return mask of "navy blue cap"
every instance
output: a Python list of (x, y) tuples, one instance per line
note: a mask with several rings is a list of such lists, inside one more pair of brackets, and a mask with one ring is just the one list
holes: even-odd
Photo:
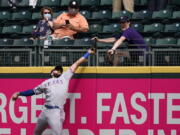
[(128, 16), (123, 16), (121, 17), (120, 18), (120, 23), (123, 23), (130, 22), (130, 20)]
[(72, 0), (69, 2), (69, 6), (67, 7), (74, 8), (78, 9), (79, 8), (79, 4), (76, 0)]

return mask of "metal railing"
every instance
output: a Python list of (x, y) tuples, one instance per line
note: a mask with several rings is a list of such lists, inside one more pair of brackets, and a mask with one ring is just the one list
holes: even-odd
[[(75, 62), (78, 59), (87, 51), (87, 47), (75, 48), (70, 49), (70, 48), (64, 49), (66, 48), (50, 47), (44, 50), (43, 46), (34, 46), (23, 48), (18, 48), (14, 46), (8, 46), (10, 47), (5, 46), (7, 47), (1, 47), (0, 50), (0, 66), (54, 66), (56, 65), (69, 66)], [(180, 48), (161, 48), (157, 49), (157, 48), (147, 52), (145, 50), (141, 49), (132, 49), (126, 50), (124, 51), (129, 51), (132, 56), (133, 54), (133, 59), (129, 59), (125, 57), (119, 57), (120, 62), (119, 66), (152, 66), (180, 66)], [(96, 55), (89, 57), (88, 62), (83, 64), (82, 66), (113, 66), (107, 61), (106, 57), (106, 53), (107, 49), (98, 49)]]

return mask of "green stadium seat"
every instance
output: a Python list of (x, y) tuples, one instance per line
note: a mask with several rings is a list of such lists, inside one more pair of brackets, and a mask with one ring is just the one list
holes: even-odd
[(145, 19), (151, 19), (152, 14), (153, 13), (147, 10), (141, 10), (143, 11), (134, 12), (132, 16), (132, 19), (136, 20), (137, 19), (142, 19), (140, 20)]
[(0, 20), (11, 20), (11, 16), (12, 16), (11, 12), (7, 11), (0, 11)]
[(42, 18), (40, 12), (36, 12), (32, 13), (32, 20), (40, 20)]
[(54, 12), (53, 14), (53, 18), (56, 18), (60, 15), (66, 11), (61, 10), (63, 11)]
[(0, 39), (0, 45), (4, 46), (5, 45), (13, 45), (13, 39), (9, 39), (5, 38), (4, 39)]
[(176, 5), (180, 5), (180, 1), (178, 0), (171, 0), (171, 4)]
[(172, 11), (168, 10), (163, 10), (159, 11), (154, 11), (152, 15), (152, 19), (168, 19), (172, 17)]
[(24, 39), (15, 39), (13, 43), (14, 46), (22, 46), (33, 45), (33, 40), (31, 40), (27, 38), (22, 38)]
[(3, 26), (0, 26), (0, 34), (2, 31)]
[(99, 6), (100, 2), (99, 0), (81, 0), (81, 4), (79, 5), (84, 6)]
[(90, 19), (91, 17), (91, 12), (86, 10), (83, 10), (79, 12), (87, 19)]
[(72, 46), (74, 44), (74, 40), (67, 38), (62, 38), (64, 39), (53, 40), (53, 45), (60, 46)]
[(144, 32), (163, 32), (164, 30), (164, 25), (160, 23), (154, 23), (150, 25), (145, 25), (144, 28)]
[(22, 0), (18, 1), (17, 7), (29, 7), (29, 1), (27, 0)]
[(111, 11), (109, 10), (102, 10), (98, 11), (96, 13), (96, 11), (92, 13), (92, 19), (111, 19)]
[(132, 14), (131, 12), (125, 10), (123, 11), (117, 12), (113, 12), (112, 15), (112, 19), (120, 19), (120, 17), (125, 16), (129, 16), (127, 17), (131, 18)]
[(145, 37), (144, 40), (147, 45), (153, 45), (157, 42), (156, 41), (154, 38), (150, 37)]
[(102, 25), (100, 24), (91, 24), (89, 27), (89, 33), (101, 33), (102, 31)]
[(92, 42), (94, 42), (89, 38), (84, 38), (80, 39), (75, 39), (74, 44), (74, 46), (92, 46)]
[(21, 33), (22, 29), (23, 28), (19, 25), (6, 25), (8, 26), (4, 26), (2, 32), (4, 34), (18, 33)]
[(15, 20), (30, 20), (32, 15), (30, 11), (26, 10), (21, 10), (23, 11), (19, 11), (12, 13), (12, 19)]
[(136, 5), (140, 5), (141, 3), (141, 1), (139, 0), (134, 0), (134, 4)]
[(24, 27), (23, 25), (22, 33), (25, 34), (31, 34), (32, 32), (36, 27), (36, 25), (25, 25)]
[(137, 6), (144, 6), (148, 5), (148, 0), (134, 0), (134, 4)]
[[(61, 0), (61, 6), (68, 6), (70, 1), (72, 0)], [(77, 0), (77, 1), (79, 4), (81, 0)]]
[(53, 7), (60, 6), (60, 0), (41, 0), (40, 6), (44, 7), (45, 6)]
[(112, 6), (112, 2), (114, 1), (111, 0), (101, 0), (100, 2), (100, 6)]
[(165, 25), (165, 28), (164, 32), (180, 32), (180, 23), (175, 23), (173, 24), (169, 24)]
[(132, 26), (131, 27), (135, 29), (139, 32), (143, 32), (144, 27), (145, 26), (139, 23), (134, 23), (130, 25)]
[(104, 48), (102, 49), (108, 48), (113, 46), (113, 43), (107, 43), (97, 42), (97, 46), (100, 47)]
[(169, 38), (164, 38), (156, 39), (156, 45), (161, 46), (165, 46), (163, 45), (167, 46), (176, 45), (177, 44), (177, 40), (175, 38), (167, 37)]
[(10, 5), (8, 1), (9, 0), (2, 0), (0, 1), (0, 5), (3, 9), (4, 8), (10, 7)]
[(140, 0), (140, 4), (143, 5), (148, 5), (149, 0)]
[(174, 11), (173, 13), (173, 17), (171, 18), (176, 19), (180, 19), (180, 11)]
[(118, 33), (122, 30), (120, 30), (120, 25), (118, 24), (110, 24), (108, 25), (104, 25), (103, 27), (103, 31), (101, 32), (106, 33)]
[(180, 39), (177, 39), (177, 45), (180, 46)]

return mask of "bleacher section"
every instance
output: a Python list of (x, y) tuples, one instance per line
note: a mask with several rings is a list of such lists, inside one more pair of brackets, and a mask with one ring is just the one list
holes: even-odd
[[(37, 23), (41, 17), (40, 14), (40, 9), (44, 6), (48, 6), (52, 8), (54, 12), (54, 18), (60, 14), (66, 11), (69, 0), (39, 0), (35, 9), (29, 6), (27, 0), (21, 0), (16, 9), (10, 7), (7, 0), (1, 0), (0, 3), (0, 66), (40, 66), (44, 65), (48, 66), (57, 64), (63, 61), (57, 61), (58, 57), (55, 55), (56, 57), (52, 56), (54, 49), (65, 49), (64, 52), (66, 55), (66, 61), (64, 65), (72, 64), (68, 61), (69, 56), (74, 56), (72, 57), (78, 58), (79, 55), (76, 56), (76, 52), (74, 55), (68, 54), (68, 51), (74, 49), (74, 51), (82, 51), (92, 45), (90, 39), (94, 36), (105, 37), (109, 37), (119, 32), (120, 32), (119, 21), (120, 16), (129, 16), (131, 19), (131, 26), (140, 32), (143, 36), (150, 49), (150, 52), (148, 52), (151, 56), (151, 65), (180, 65), (180, 4), (179, 0), (172, 0), (165, 10), (151, 12), (147, 10), (148, 0), (135, 0), (135, 12), (131, 13), (127, 11), (121, 11), (116, 13), (112, 13), (112, 0), (78, 0), (81, 6), (80, 11), (88, 20), (90, 29), (88, 33), (79, 33), (74, 41), (72, 40), (66, 39), (54, 41), (52, 45), (47, 49), (43, 49), (43, 41), (30, 40), (32, 30), (35, 28)], [(104, 52), (113, 44), (104, 44), (98, 43), (99, 50), (99, 54), (96, 55), (95, 62), (92, 63), (93, 60), (89, 60), (88, 65), (107, 65)], [(21, 58), (24, 55), (14, 58), (14, 55), (10, 56), (19, 61), (19, 65), (17, 64), (18, 62), (13, 63), (12, 59), (10, 63), (6, 61), (9, 57), (10, 52), (15, 52), (18, 48), (20, 52), (24, 49), (28, 49), (28, 55), (24, 54), (28, 57), (24, 64), (22, 64)], [(146, 59), (144, 56), (144, 61), (140, 64), (130, 64), (124, 60), (125, 62), (121, 65), (146, 65)], [(43, 56), (47, 56), (49, 54), (49, 58), (51, 59), (51, 63), (47, 64), (47, 57), (45, 60)], [(167, 50), (171, 51), (166, 54)], [(65, 61), (65, 57), (61, 59)], [(172, 58), (175, 59), (172, 63)], [(121, 48), (126, 49), (124, 46)], [(30, 62), (27, 64), (28, 61), (32, 61)], [(162, 62), (165, 60), (166, 62)], [(169, 64), (167, 61), (169, 60)]]

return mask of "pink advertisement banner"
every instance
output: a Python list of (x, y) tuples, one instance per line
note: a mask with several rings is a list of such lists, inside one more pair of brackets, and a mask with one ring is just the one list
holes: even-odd
[[(72, 79), (70, 83), (69, 94), (65, 107), (66, 117), (63, 127), (63, 135), (180, 135), (180, 79), (138, 79), (119, 78), (113, 79), (88, 79), (82, 78), (84, 79)], [(14, 92), (21, 91), (33, 88), (42, 82), (45, 79), (0, 79), (0, 135), (32, 135), (38, 116), (43, 108), (44, 95), (41, 95), (29, 97), (23, 97), (14, 102), (10, 99)], [(48, 129), (42, 134), (46, 135), (50, 135), (51, 133), (50, 129)]]

